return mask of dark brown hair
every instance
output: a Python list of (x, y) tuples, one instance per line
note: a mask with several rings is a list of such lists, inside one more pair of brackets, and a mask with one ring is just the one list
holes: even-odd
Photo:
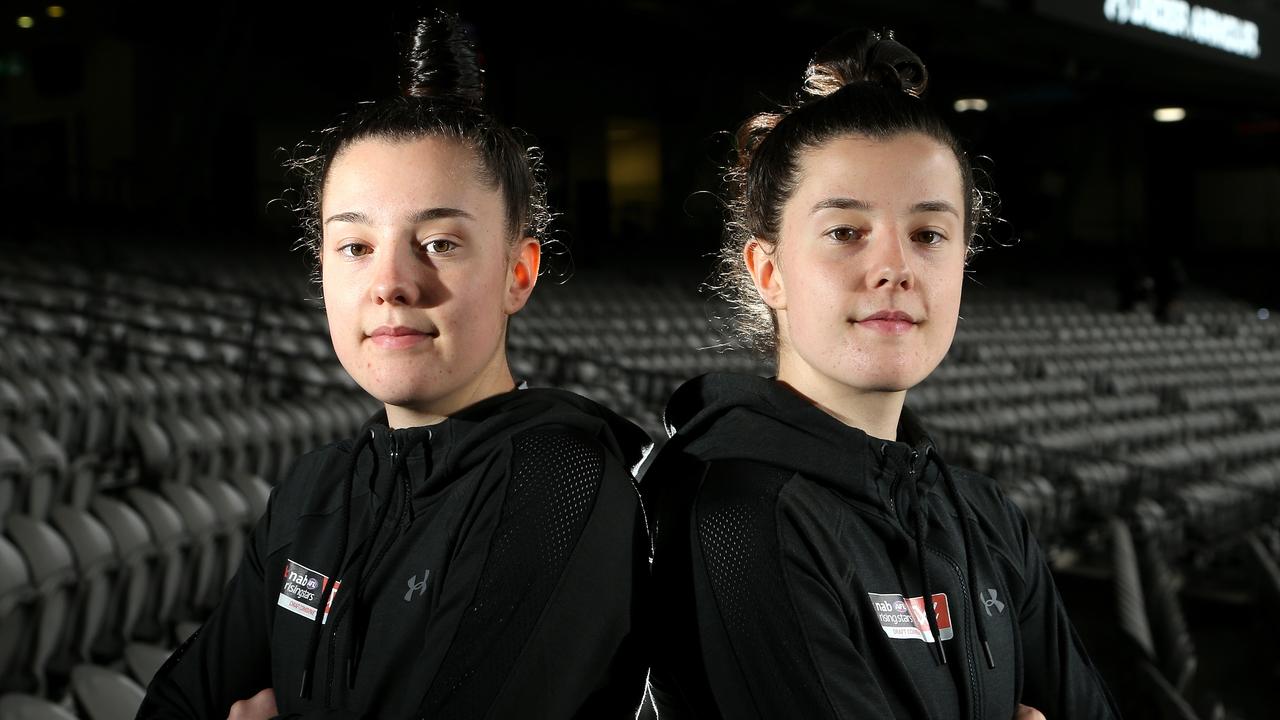
[(286, 163), (300, 182), (301, 201), (293, 205), (305, 232), (298, 245), (310, 249), (318, 262), (322, 245), (320, 207), (329, 167), (346, 148), (363, 139), (379, 138), (402, 142), (425, 137), (442, 137), (458, 141), (475, 152), (483, 179), (502, 191), (511, 241), (528, 235), (543, 241), (550, 219), (537, 149), (522, 144), (515, 133), (487, 113), (483, 107), (483, 74), (470, 33), (457, 17), (441, 12), (419, 20), (403, 51), (399, 83), (401, 96), (365, 105), (340, 119), (337, 124), (320, 132), (320, 140), (314, 151)]
[(720, 265), (714, 287), (731, 308), (728, 329), (739, 344), (770, 356), (777, 352), (777, 324), (774, 312), (760, 297), (742, 258), (746, 244), (757, 238), (777, 247), (783, 207), (798, 185), (799, 154), (840, 136), (857, 135), (884, 141), (908, 133), (920, 133), (951, 149), (958, 162), (964, 190), (964, 230), (968, 249), (975, 250), (978, 231), (987, 222), (991, 207), (975, 183), (973, 170), (955, 135), (921, 98), (929, 78), (924, 64), (916, 54), (893, 38), (891, 31), (851, 30), (839, 36), (820, 49), (805, 71), (803, 87), (794, 105), (748, 117), (736, 134), (736, 158), (725, 174), (728, 193), (728, 222), (719, 255)]

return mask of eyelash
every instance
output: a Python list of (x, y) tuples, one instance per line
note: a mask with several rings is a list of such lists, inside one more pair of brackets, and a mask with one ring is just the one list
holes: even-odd
[(925, 244), (931, 246), (940, 244), (946, 240), (946, 235), (936, 230), (920, 230), (915, 234), (917, 238), (923, 235), (932, 235), (935, 239), (932, 241), (921, 241)]
[[(828, 231), (823, 234), (838, 243), (846, 243), (861, 239), (866, 236), (866, 231), (850, 226), (839, 226)], [(946, 240), (946, 235), (937, 230), (926, 229), (920, 230), (913, 234), (913, 238), (929, 247), (940, 244)], [(859, 237), (842, 239), (836, 235), (855, 233)], [(927, 236), (935, 238), (931, 240), (922, 240), (920, 236)]]
[[(445, 238), (433, 238), (421, 243), (420, 248), (429, 254), (444, 254), (456, 249), (458, 245), (455, 241)], [(444, 243), (448, 244), (448, 248), (444, 250), (440, 250), (433, 252), (429, 250), (430, 246), (434, 245), (439, 243)]]
[[(432, 238), (420, 244), (419, 249), (430, 255), (439, 255), (446, 254), (456, 249), (458, 245), (455, 241), (445, 238)], [(372, 249), (368, 244), (357, 242), (349, 242), (336, 248), (337, 253), (349, 259), (356, 259), (368, 255)], [(445, 249), (433, 251), (428, 248), (441, 243), (449, 245)], [(359, 249), (359, 253), (354, 252)]]
[[(350, 259), (354, 259), (365, 256), (370, 249), (367, 244), (356, 242), (351, 242), (339, 246), (336, 250), (338, 254)], [(347, 251), (360, 248), (364, 251), (357, 255)]]
[[(833, 241), (841, 244), (855, 241), (864, 237), (866, 233), (861, 229), (850, 226), (839, 226), (827, 231), (824, 235), (828, 237)], [(842, 239), (836, 236), (842, 233), (857, 234), (857, 238), (848, 238)]]

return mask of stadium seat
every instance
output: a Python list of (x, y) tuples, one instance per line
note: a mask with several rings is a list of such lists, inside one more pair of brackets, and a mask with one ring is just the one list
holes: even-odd
[(29, 658), (30, 648), (35, 642), (36, 593), (32, 583), (27, 565), (17, 548), (0, 534), (0, 692), (34, 692), (37, 688), (37, 683)]
[(142, 687), (147, 687), (156, 673), (172, 653), (172, 650), (158, 646), (141, 643), (130, 643), (125, 649), (124, 654), (125, 666), (130, 676)]
[(145, 694), (144, 688), (126, 676), (109, 669), (92, 665), (78, 665), (71, 670), (71, 689), (79, 714), (88, 720), (132, 720), (137, 714)]
[(53, 508), (50, 520), (52, 525), (67, 542), (75, 560), (78, 579), (76, 594), (72, 602), (71, 621), (65, 647), (73, 662), (83, 662), (109, 660), (113, 658), (94, 657), (94, 653), (110, 602), (119, 568), (119, 557), (109, 532), (101, 522), (83, 510), (64, 505)]
[(51, 702), (43, 698), (23, 693), (13, 693), (0, 696), (0, 720), (79, 720), (75, 714), (63, 706)]
[(181, 514), (165, 499), (152, 491), (139, 487), (131, 487), (125, 493), (128, 503), (146, 523), (154, 549), (147, 575), (148, 585), (144, 594), (145, 604), (133, 632), (133, 638), (148, 642), (170, 642), (170, 624), (176, 619), (174, 614), (179, 592), (195, 565), (191, 557), (191, 540)]
[(103, 625), (92, 650), (93, 657), (119, 657), (127, 641), (133, 638), (135, 627), (147, 602), (152, 586), (152, 576), (155, 569), (157, 550), (145, 520), (125, 502), (100, 494), (91, 501), (92, 513), (109, 532), (117, 557), (117, 569), (111, 589)]
[(18, 444), (27, 463), (24, 486), (18, 488), (18, 504), (24, 513), (36, 518), (46, 518), (52, 504), (63, 500), (66, 489), (66, 459), (62, 449), (51, 435), (44, 430), (33, 427), (20, 427), (13, 430), (10, 436)]
[(35, 672), (37, 694), (57, 693), (61, 691), (69, 668), (51, 660), (61, 661), (65, 658), (54, 658), (55, 653), (63, 647), (62, 643), (68, 631), (72, 603), (78, 582), (72, 551), (64, 539), (49, 525), (42, 520), (22, 515), (12, 515), (8, 521), (7, 535), (22, 557), (29, 571), (36, 598), (36, 608), (33, 620), (34, 637), (24, 653), (23, 663)]

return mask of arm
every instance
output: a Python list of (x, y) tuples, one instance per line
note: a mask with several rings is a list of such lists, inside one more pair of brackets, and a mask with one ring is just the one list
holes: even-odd
[(736, 472), (737, 462), (714, 463), (704, 480), (694, 509), (695, 535), (690, 539), (699, 631), (708, 682), (721, 716), (728, 718), (806, 717), (811, 718), (894, 717), (895, 712), (875, 681), (876, 674), (854, 645), (848, 617), (820, 564), (803, 541), (799, 525), (780, 518), (777, 497), (791, 474), (750, 465)]
[(421, 707), (428, 717), (513, 717), (534, 712), (540, 717), (615, 717), (634, 713), (643, 691), (645, 664), (638, 650), (634, 624), (648, 548), (637, 496), (628, 473), (593, 440), (578, 433), (533, 433), (515, 439), (510, 463), (507, 489), (496, 526), (486, 544), (473, 550), (487, 555), (471, 600)]
[(270, 518), (276, 495), (274, 490), (267, 511), (254, 529), (236, 574), (226, 589), (223, 599), (199, 630), (179, 646), (153, 677), (137, 716), (141, 719), (156, 718), (226, 718), (233, 702), (253, 696), (271, 684), (268, 613), (264, 609), (264, 562)]
[(1042, 711), (1046, 717), (1056, 720), (1075, 718), (1116, 718), (1120, 716), (1113, 700), (1088, 656), (1068, 617), (1041, 549), (1020, 510), (1004, 497), (1005, 506), (1023, 551), (1022, 564), (1025, 586), (1018, 616), (1022, 645), (1024, 680), (1021, 702)]

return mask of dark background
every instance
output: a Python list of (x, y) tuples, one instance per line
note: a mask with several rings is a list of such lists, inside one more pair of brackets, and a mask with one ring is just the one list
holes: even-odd
[[(1272, 279), (1280, 259), (1280, 61), (1280, 0), (1205, 0), (1201, 3), (1259, 23), (1263, 58), (1253, 62), (1101, 19), (1104, 0), (811, 1), (760, 9), (729, 2), (628, 2), (567, 5), (442, 3), (471, 22), (482, 49), (492, 110), (544, 149), (557, 238), (570, 248), (577, 278), (685, 279), (690, 292), (709, 269), (722, 227), (719, 178), (730, 149), (727, 135), (743, 118), (792, 99), (808, 57), (826, 40), (849, 26), (892, 27), (931, 69), (929, 100), (941, 109), (1002, 198), (1001, 223), (974, 265), (978, 283), (1060, 288), (1077, 282), (1110, 289), (1122, 275), (1164, 273), (1175, 258), (1192, 286), (1273, 309), (1280, 305), (1280, 284)], [(177, 261), (189, 268), (173, 280), (184, 291), (192, 266), (211, 278), (242, 274), (253, 282), (271, 282), (270, 267), (303, 276), (306, 258), (290, 251), (301, 233), (281, 199), (290, 197), (282, 162), (355, 103), (395, 93), (396, 34), (431, 4), (369, 2), (341, 4), (227, 2), (194, 5), (67, 1), (63, 18), (50, 18), (45, 3), (7, 2), (0, 17), (0, 244), (8, 258), (33, 257), (95, 270), (142, 263), (161, 276)], [(1201, 678), (1249, 717), (1268, 717), (1277, 666), (1256, 659), (1251, 646), (1276, 639), (1273, 619), (1238, 621), (1215, 576), (1197, 577), (1191, 567), (1187, 586), (1217, 596), (1186, 595), (1186, 608), (1203, 652)], [(1112, 592), (1103, 577), (1059, 575), (1063, 595), (1108, 681), (1122, 692), (1134, 672), (1119, 646)], [(1186, 107), (1185, 122), (1157, 125), (1151, 111), (1162, 106)], [(987, 112), (955, 113), (952, 103), (967, 96), (987, 99)], [(24, 14), (35, 23), (25, 30), (15, 20)]]
[[(1102, 0), (1066, 4), (1092, 13), (1094, 26), (1056, 19), (1065, 3), (991, 0), (864, 2), (815, 1), (758, 10), (733, 3), (629, 2), (548, 7), (445, 3), (473, 24), (485, 59), (490, 107), (544, 148), (559, 237), (570, 245), (578, 268), (680, 261), (701, 265), (720, 237), (719, 173), (729, 153), (728, 132), (746, 116), (792, 98), (807, 58), (820, 44), (847, 26), (889, 26), (928, 63), (932, 78), (927, 98), (942, 109), (989, 174), (1003, 201), (1001, 239), (1020, 238), (1017, 249), (990, 253), (976, 266), (979, 273), (1020, 275), (1035, 267), (1069, 268), (1109, 281), (1122, 270), (1180, 258), (1194, 282), (1275, 305), (1270, 274), (1280, 243), (1280, 80), (1270, 39), (1280, 27), (1277, 2), (1217, 0), (1214, 7), (1260, 23), (1264, 57), (1252, 62), (1138, 28), (1110, 26), (1101, 20)], [(0, 198), (6, 217), (1, 235), (30, 248), (69, 247), (88, 263), (137, 250), (216, 256), (240, 264), (286, 252), (298, 235), (293, 216), (271, 200), (286, 195), (282, 159), (353, 104), (395, 92), (396, 35), (427, 5), (370, 2), (340, 5), (231, 2), (184, 6), (111, 2), (67, 2), (63, 19), (49, 19), (43, 3), (11, 3), (0, 27)], [(1186, 121), (1160, 125), (1150, 118), (1153, 107), (1185, 106)], [(985, 97), (989, 111), (957, 114), (950, 107), (958, 97)], [(23, 13), (35, 19), (34, 28), (20, 29), (13, 19)]]

